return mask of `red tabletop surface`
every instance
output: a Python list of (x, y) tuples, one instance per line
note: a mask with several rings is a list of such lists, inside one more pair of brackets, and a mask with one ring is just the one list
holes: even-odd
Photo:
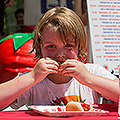
[(110, 111), (108, 115), (96, 116), (80, 116), (64, 117), (50, 117), (41, 115), (37, 113), (32, 110), (25, 111), (21, 110), (23, 111), (0, 111), (0, 120), (50, 120), (48, 119), (53, 120), (63, 120), (61, 119), (70, 120), (74, 120), (74, 119), (78, 120), (76, 119), (80, 120), (78, 119), (85, 120), (116, 120), (118, 119), (117, 104), (102, 104), (97, 107), (104, 110), (108, 110)]

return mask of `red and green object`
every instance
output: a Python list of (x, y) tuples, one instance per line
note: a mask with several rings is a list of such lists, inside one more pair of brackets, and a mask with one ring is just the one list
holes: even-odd
[(29, 54), (32, 49), (33, 40), (33, 36), (34, 32), (32, 33), (15, 33), (8, 36), (0, 40), (0, 83), (2, 83), (9, 80), (14, 78), (20, 72), (25, 73), (23, 72), (30, 71), (31, 71), (34, 66), (35, 66), (36, 62), (33, 58), (35, 57), (34, 53)]
[[(8, 36), (0, 40), (0, 83), (2, 83), (6, 81), (10, 80), (17, 76), (18, 73), (21, 72), (23, 73), (27, 71), (31, 71), (33, 67), (34, 67), (36, 63), (33, 59), (35, 55), (34, 53), (29, 54), (32, 49), (33, 39), (34, 32), (32, 33), (15, 33)], [(79, 55), (78, 58), (78, 60), (84, 63), (85, 63), (86, 58), (82, 55)]]

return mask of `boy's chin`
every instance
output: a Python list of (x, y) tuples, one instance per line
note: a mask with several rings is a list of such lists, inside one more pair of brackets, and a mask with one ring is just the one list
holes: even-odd
[(49, 76), (50, 77), (51, 76), (55, 76), (56, 78), (56, 76), (60, 78), (63, 77), (67, 78), (65, 77), (69, 78), (67, 77), (73, 78), (70, 76), (65, 76), (64, 74), (58, 73), (50, 73), (52, 74), (48, 74), (47, 78)]
[(63, 74), (59, 73), (51, 73), (48, 75), (60, 75), (65, 76)]

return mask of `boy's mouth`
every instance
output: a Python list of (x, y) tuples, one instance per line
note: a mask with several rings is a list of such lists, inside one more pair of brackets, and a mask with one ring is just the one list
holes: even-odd
[(58, 72), (58, 73), (62, 73), (60, 72), (65, 68), (60, 69), (61, 64), (65, 62), (65, 60), (63, 61), (57, 61), (59, 65)]
[(56, 60), (56, 61), (59, 65), (59, 66), (67, 60), (64, 59), (62, 60)]
[(66, 61), (57, 61), (59, 65), (59, 66)]
[(59, 60), (61, 59), (55, 59), (54, 57), (54, 59), (59, 65), (58, 69), (58, 73), (62, 73), (60, 72), (64, 70), (62, 69), (64, 68), (60, 69), (61, 64), (63, 64), (66, 60), (67, 59), (63, 59)]

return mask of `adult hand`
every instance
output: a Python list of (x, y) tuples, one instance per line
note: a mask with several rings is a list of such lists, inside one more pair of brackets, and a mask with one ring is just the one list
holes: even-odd
[(15, 0), (8, 0), (10, 1), (6, 0), (5, 1), (4, 3), (6, 7), (11, 7), (13, 5), (14, 1)]

